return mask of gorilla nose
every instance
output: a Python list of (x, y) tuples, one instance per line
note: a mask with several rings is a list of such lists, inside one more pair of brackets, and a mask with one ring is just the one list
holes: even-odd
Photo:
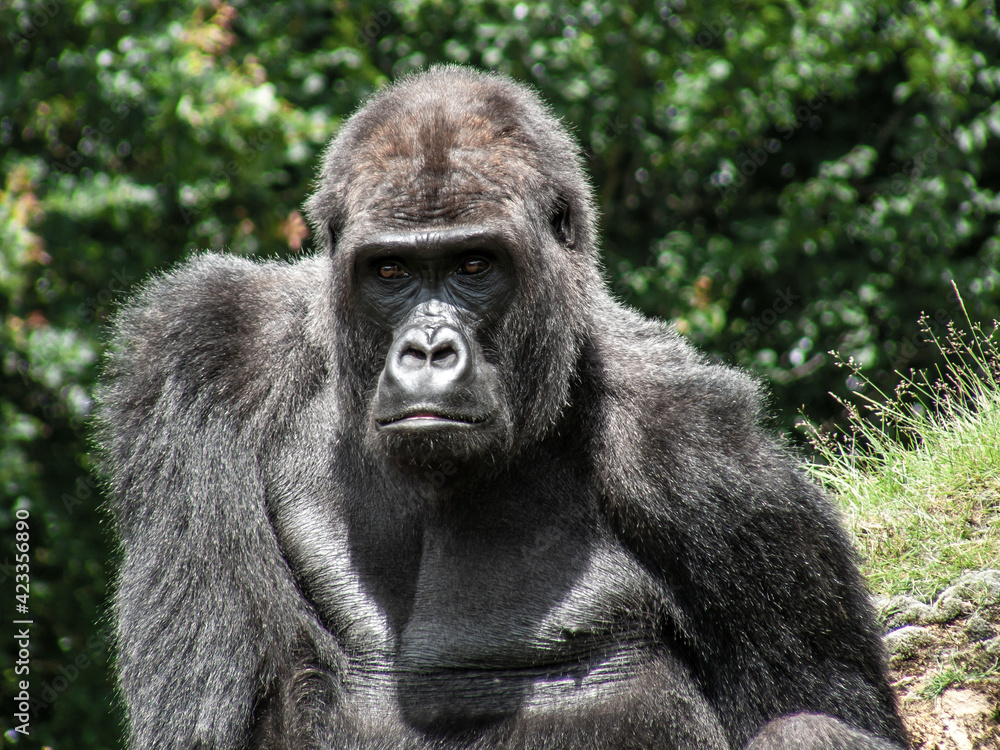
[(430, 347), (421, 346), (410, 343), (400, 355), (400, 364), (406, 369), (420, 369), (428, 364), (433, 367), (448, 368), (457, 366), (459, 359), (459, 354), (451, 341), (444, 341)]
[(451, 391), (473, 377), (474, 369), (468, 346), (459, 332), (449, 327), (427, 328), (415, 327), (399, 338), (389, 352), (386, 376), (415, 398), (451, 395)]

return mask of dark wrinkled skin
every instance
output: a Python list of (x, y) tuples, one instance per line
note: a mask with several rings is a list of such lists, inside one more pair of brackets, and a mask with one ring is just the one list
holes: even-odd
[(884, 750), (906, 745), (884, 672), (879, 635), (846, 538), (830, 503), (761, 424), (761, 393), (747, 374), (707, 362), (664, 324), (643, 318), (611, 298), (599, 273), (591, 196), (573, 143), (532, 93), (507, 80), (457, 68), (436, 68), (381, 92), (345, 125), (328, 150), (307, 211), (321, 250), (293, 264), (205, 254), (152, 281), (119, 316), (101, 395), (101, 440), (123, 556), (115, 607), (119, 677), (133, 748), (662, 748), (674, 750)]

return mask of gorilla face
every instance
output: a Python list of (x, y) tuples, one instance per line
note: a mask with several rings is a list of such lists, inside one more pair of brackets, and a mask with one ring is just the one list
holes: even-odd
[(389, 88), (345, 125), (326, 155), (318, 189), (306, 205), (310, 221), (332, 261), (329, 314), (339, 390), (350, 403), (343, 411), (372, 458), (404, 466), (425, 466), (459, 458), (499, 466), (541, 439), (558, 421), (569, 400), (569, 390), (586, 330), (586, 300), (600, 293), (589, 188), (581, 175), (576, 148), (537, 101), (501, 81), (455, 69), (444, 70), (415, 80), (413, 85)]
[(510, 249), (501, 235), (486, 227), (474, 226), (407, 232), (392, 232), (370, 237), (357, 248), (354, 264), (354, 286), (358, 311), (381, 330), (389, 348), (369, 409), (368, 440), (376, 450), (409, 464), (423, 464), (482, 453), (506, 443), (511, 423), (507, 401), (501, 391), (496, 362), (489, 361), (484, 350), (516, 291)]
[(549, 115), (532, 100), (487, 78), (450, 70), (437, 82), (391, 89), (349, 121), (328, 152), (319, 189), (307, 205), (309, 217), (332, 261), (330, 318), (339, 374), (338, 390), (354, 401), (344, 411), (372, 458), (402, 466), (426, 466), (457, 459), (498, 466), (538, 440), (557, 423), (566, 404), (584, 327), (585, 297), (600, 288), (592, 244), (593, 220), (587, 185), (580, 179), (575, 146), (549, 124)]

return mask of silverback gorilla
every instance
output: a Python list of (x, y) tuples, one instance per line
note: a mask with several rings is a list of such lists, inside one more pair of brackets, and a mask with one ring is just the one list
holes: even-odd
[(487, 749), (846, 750), (902, 748), (907, 743), (883, 669), (879, 637), (848, 541), (830, 504), (761, 423), (759, 386), (739, 371), (708, 363), (664, 324), (644, 318), (610, 298), (599, 270), (591, 195), (575, 144), (533, 92), (504, 78), (454, 67), (437, 67), (386, 88), (349, 120), (329, 146), (307, 212), (321, 251), (296, 263), (260, 262), (207, 253), (152, 281), (118, 317), (101, 396), (100, 434), (123, 554), (116, 604), (118, 670), (133, 748)]

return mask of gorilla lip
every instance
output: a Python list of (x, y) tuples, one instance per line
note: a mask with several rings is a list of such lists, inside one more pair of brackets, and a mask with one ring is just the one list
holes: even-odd
[(383, 419), (375, 419), (379, 428), (391, 428), (397, 426), (414, 427), (435, 425), (436, 426), (452, 425), (459, 426), (478, 426), (487, 422), (490, 417), (469, 417), (447, 414), (427, 409), (420, 409)]

